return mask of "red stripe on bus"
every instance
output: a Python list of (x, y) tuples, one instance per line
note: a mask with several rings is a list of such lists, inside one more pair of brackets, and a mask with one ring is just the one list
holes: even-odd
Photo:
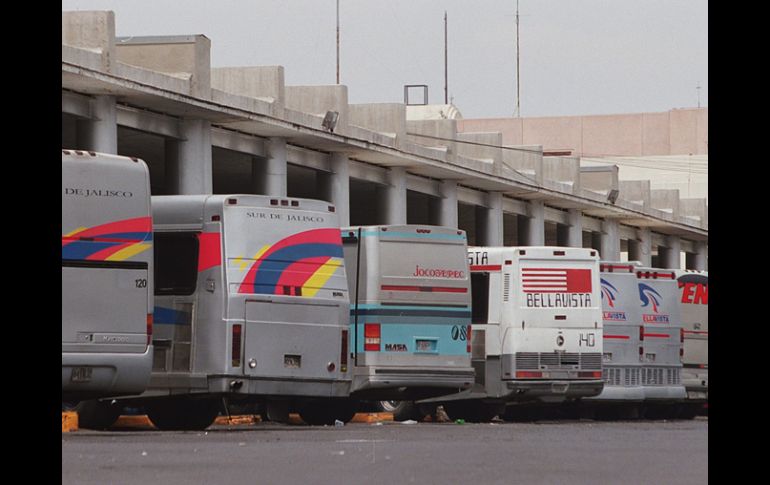
[(447, 287), (414, 286), (385, 285), (381, 285), (381, 289), (387, 291), (397, 291), (420, 292), (438, 292), (461, 293), (467, 293), (467, 288)]
[(630, 339), (630, 337), (629, 336), (619, 335), (605, 335), (607, 334), (603, 335), (604, 338), (613, 339)]
[(671, 336), (667, 334), (658, 334), (646, 333), (645, 332), (644, 337), (664, 338), (668, 338)]
[(471, 271), (500, 271), (502, 266), (503, 265), (476, 265), (478, 266), (471, 265), (470, 268)]

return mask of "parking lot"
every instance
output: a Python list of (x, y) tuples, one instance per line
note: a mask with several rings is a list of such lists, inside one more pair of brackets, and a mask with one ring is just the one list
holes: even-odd
[(694, 420), (654, 421), (547, 421), (524, 423), (459, 424), (453, 423), (354, 423), (338, 427), (316, 427), (262, 423), (251, 425), (216, 425), (199, 432), (164, 432), (153, 430), (78, 431), (62, 434), (62, 484), (216, 484), (240, 483), (259, 484), (354, 483), (489, 484), (534, 483), (657, 483), (702, 484), (708, 482), (708, 417), (699, 417)]

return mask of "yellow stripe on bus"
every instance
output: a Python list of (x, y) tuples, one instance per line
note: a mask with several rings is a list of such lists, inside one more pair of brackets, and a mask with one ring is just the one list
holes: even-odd
[(68, 233), (63, 235), (63, 237), (69, 237), (74, 235), (87, 229), (89, 229), (86, 227), (80, 227)]
[(336, 272), (337, 268), (341, 266), (343, 260), (336, 258), (332, 258), (319, 268), (306, 282), (302, 289), (302, 296), (313, 297), (324, 285), (332, 275)]
[(152, 244), (146, 243), (138, 243), (122, 249), (114, 253), (106, 258), (105, 260), (110, 261), (121, 261), (125, 260), (150, 248)]

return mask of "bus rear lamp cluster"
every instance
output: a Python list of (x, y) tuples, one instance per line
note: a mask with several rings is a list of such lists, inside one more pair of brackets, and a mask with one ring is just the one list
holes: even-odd
[(344, 328), (341, 332), (341, 344), (340, 367), (340, 372), (347, 372), (348, 356), (348, 344), (349, 340), (348, 335), (348, 330)]
[(364, 351), (381, 351), (381, 328), (379, 323), (365, 323), (364, 328)]
[[(281, 199), (271, 199), (269, 203), (272, 206), (284, 206), (299, 207), (299, 201), (295, 200)], [(333, 206), (328, 206), (329, 210), (333, 213)]]
[(233, 367), (241, 367), (241, 346), (242, 324), (234, 324), (232, 327), (232, 337), (231, 358)]
[(471, 342), (472, 330), (472, 326), (469, 324), (467, 327), (466, 351), (466, 352), (471, 354)]
[(146, 323), (147, 341), (146, 345), (148, 346), (150, 345), (152, 341), (153, 327), (153, 314), (151, 313), (147, 314)]

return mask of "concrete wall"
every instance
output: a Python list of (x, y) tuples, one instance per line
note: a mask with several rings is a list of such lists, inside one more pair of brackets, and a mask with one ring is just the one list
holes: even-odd
[[(502, 160), (502, 151), (501, 147), (502, 141), (502, 136), (500, 132), (480, 133), (457, 133), (456, 139), (481, 144), (477, 145), (466, 143), (458, 143), (458, 154), (462, 156), (498, 163)], [(495, 145), (493, 146), (481, 146), (483, 145)]]
[(580, 175), (580, 165), (579, 158), (573, 157), (548, 156), (543, 158), (543, 179), (564, 183), (572, 184), (575, 191), (579, 185)]
[(70, 46), (92, 50), (102, 55), (102, 69), (109, 71), (114, 60), (115, 50), (115, 22), (114, 13), (110, 11), (79, 11), (77, 12), (62, 12), (62, 44)]
[(368, 104), (352, 104), (348, 105), (349, 124), (375, 131), (382, 132), (396, 136), (398, 141), (404, 139), (406, 135), (406, 105), (399, 103), (372, 103)]
[[(406, 129), (407, 133), (417, 133), (445, 139), (452, 139), (456, 137), (456, 120), (433, 120), (415, 121), (407, 120), (406, 125)], [(457, 147), (455, 142), (417, 136), (407, 134), (407, 139), (415, 143), (430, 147), (447, 147), (450, 153), (457, 154)]]
[(573, 149), (573, 155), (585, 156), (600, 155), (635, 156), (701, 154), (708, 154), (708, 107), (707, 108), (677, 109), (662, 113), (650, 113), (528, 118), (516, 119), (512, 118), (468, 119), (458, 120), (458, 132), (498, 131), (502, 133), (504, 144), (542, 144), (546, 152), (561, 149)]
[(190, 79), (190, 94), (197, 97), (209, 99), (211, 95), (210, 39), (202, 35), (184, 36), (121, 37), (116, 39), (116, 54), (118, 61), (130, 65), (152, 70), (185, 79)]
[(610, 190), (619, 188), (618, 171), (618, 167), (613, 165), (602, 167), (580, 167), (580, 186), (581, 188), (604, 194), (608, 194)]
[(337, 111), (339, 115), (334, 132), (344, 132), (349, 123), (348, 119), (348, 97), (347, 86), (343, 85), (320, 85), (316, 86), (285, 86), (285, 107), (291, 109), (324, 117), (327, 111)]
[(233, 94), (257, 98), (267, 98), (278, 104), (283, 105), (285, 99), (284, 66), (259, 66), (257, 67), (228, 67), (211, 69), (211, 87)]

